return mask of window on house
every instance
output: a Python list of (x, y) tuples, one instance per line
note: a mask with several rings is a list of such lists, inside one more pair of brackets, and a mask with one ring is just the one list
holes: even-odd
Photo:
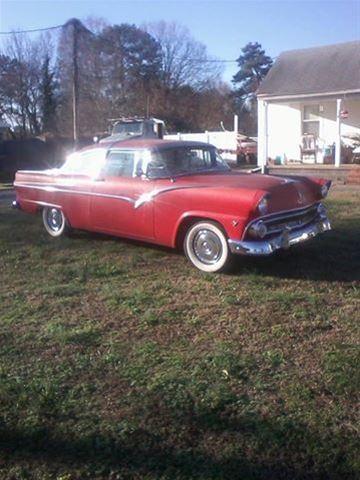
[(310, 134), (316, 136), (314, 137), (319, 137), (320, 129), (320, 105), (316, 104), (317, 105), (305, 105), (303, 109), (303, 115), (302, 132), (305, 136), (305, 134)]

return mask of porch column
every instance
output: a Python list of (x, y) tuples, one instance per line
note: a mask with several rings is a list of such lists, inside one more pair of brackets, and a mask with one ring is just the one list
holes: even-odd
[(235, 114), (234, 117), (234, 131), (237, 135), (239, 130), (238, 127), (238, 119), (239, 119), (238, 115)]
[(268, 154), (268, 102), (263, 100), (258, 100), (258, 150), (257, 154), (258, 158), (258, 165), (261, 169), (262, 173), (264, 173), (267, 162)]
[(339, 167), (340, 166), (341, 156), (341, 99), (336, 99), (337, 105), (336, 115), (337, 127), (337, 133), (335, 145), (335, 167)]

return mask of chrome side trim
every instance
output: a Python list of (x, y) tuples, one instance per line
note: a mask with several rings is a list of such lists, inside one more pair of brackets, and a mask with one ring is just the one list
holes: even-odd
[(229, 239), (228, 242), (230, 250), (233, 254), (248, 255), (257, 255), (264, 256), (269, 255), (280, 249), (286, 249), (294, 245), (305, 242), (323, 232), (331, 230), (331, 225), (327, 217), (322, 217), (317, 221), (312, 223), (301, 229), (292, 232), (287, 229), (284, 230), (283, 233), (269, 240), (261, 241), (241, 241)]
[[(16, 187), (29, 188), (52, 193), (56, 192), (61, 193), (65, 193), (98, 197), (109, 198), (124, 201), (133, 204), (135, 209), (136, 209), (147, 203), (151, 202), (154, 198), (160, 195), (171, 191), (198, 188), (211, 188), (211, 185), (187, 185), (166, 187), (162, 189), (155, 189), (149, 192), (146, 192), (140, 195), (138, 199), (134, 199), (126, 196), (120, 195), (101, 193), (88, 191), (76, 190), (60, 185), (59, 187), (52, 184), (45, 185), (41, 183), (19, 182), (15, 182), (14, 185)], [(70, 187), (74, 187), (74, 185), (70, 185)]]
[(14, 182), (14, 187), (31, 188), (38, 189), (52, 192), (62, 188), (63, 189), (67, 190), (71, 187), (75, 187), (75, 184), (70, 182), (61, 184), (55, 184), (49, 183), (47, 184), (43, 182)]
[(61, 210), (62, 208), (60, 205), (47, 202), (40, 201), (34, 200), (26, 200), (27, 203), (29, 203), (41, 206), (48, 207), (56, 208)]
[(134, 208), (138, 208), (144, 204), (149, 202), (153, 200), (155, 197), (168, 192), (177, 190), (181, 190), (197, 188), (211, 188), (211, 186), (209, 185), (187, 185), (182, 186), (178, 186), (168, 187), (161, 189), (155, 189), (149, 192), (147, 192), (141, 195), (135, 202)]
[(24, 188), (30, 188), (34, 189), (54, 193), (52, 192), (64, 193), (68, 193), (78, 195), (93, 196), (98, 197), (111, 198), (125, 201), (131, 203), (135, 203), (135, 200), (129, 197), (120, 195), (101, 193), (94, 192), (88, 191), (77, 190), (73, 190), (69, 188), (59, 187), (52, 185), (35, 184), (27, 183), (18, 182), (14, 183), (15, 188), (18, 186)]

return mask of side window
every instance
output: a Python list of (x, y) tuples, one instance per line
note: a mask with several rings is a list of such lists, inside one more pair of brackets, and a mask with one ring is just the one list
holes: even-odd
[(69, 156), (64, 164), (60, 169), (63, 173), (73, 175), (83, 175), (96, 176), (99, 172), (104, 164), (105, 160), (106, 150), (104, 149), (93, 149), (81, 153), (77, 152), (70, 155)]
[(133, 177), (134, 173), (135, 153), (127, 151), (117, 151), (113, 152), (110, 152), (107, 158), (107, 160), (102, 173), (107, 176)]
[(189, 153), (190, 159), (189, 157), (190, 163), (190, 170), (195, 170), (199, 169), (210, 168), (211, 166), (211, 154), (209, 150), (199, 149), (191, 149)]

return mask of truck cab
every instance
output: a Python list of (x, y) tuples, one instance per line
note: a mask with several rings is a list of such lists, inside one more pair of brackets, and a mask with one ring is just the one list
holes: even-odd
[(148, 139), (152, 138), (162, 139), (164, 131), (164, 121), (154, 118), (123, 117), (116, 119), (111, 119), (112, 126), (111, 135), (100, 140), (100, 143), (104, 142), (115, 141), (128, 140), (132, 138), (144, 138)]

